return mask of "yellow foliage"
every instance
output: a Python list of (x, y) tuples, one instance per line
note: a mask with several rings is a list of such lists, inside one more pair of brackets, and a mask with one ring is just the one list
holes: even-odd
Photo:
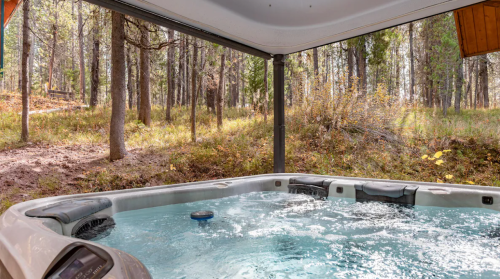
[(423, 155), (421, 158), (425, 160), (427, 157), (428, 159), (428, 155)]
[(455, 176), (451, 175), (446, 175), (446, 177), (445, 175), (446, 179), (451, 179)]
[(434, 163), (439, 166), (445, 162), (443, 160), (439, 160)]
[(472, 181), (465, 181), (469, 184), (473, 185), (476, 184)]
[(451, 150), (443, 150), (444, 153), (451, 152)]
[(437, 179), (437, 183), (443, 183), (445, 182), (439, 179)]
[(434, 158), (440, 158), (443, 154), (443, 152), (439, 151), (435, 153)]

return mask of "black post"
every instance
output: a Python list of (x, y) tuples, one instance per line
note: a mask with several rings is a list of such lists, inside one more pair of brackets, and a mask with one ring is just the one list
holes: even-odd
[(273, 66), (274, 82), (274, 173), (285, 173), (285, 103), (284, 92), (285, 72), (284, 55), (278, 54), (274, 56)]

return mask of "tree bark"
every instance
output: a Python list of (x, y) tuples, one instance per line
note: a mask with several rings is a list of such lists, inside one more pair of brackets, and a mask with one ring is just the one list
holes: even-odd
[(226, 48), (224, 46), (223, 48), (223, 52), (221, 56), (221, 61), (219, 77), (219, 81), (216, 99), (217, 117), (217, 127), (219, 130), (222, 129), (223, 103), (224, 105), (224, 76)]
[(462, 96), (463, 78), (464, 77), (463, 72), (463, 59), (459, 58), (460, 60), (457, 67), (457, 72), (455, 85), (456, 87), (455, 92), (456, 90), (455, 99), (455, 111), (457, 114), (460, 113), (460, 105)]
[(141, 45), (143, 46), (140, 50), (140, 76), (141, 98), (139, 116), (139, 120), (144, 123), (145, 126), (150, 126), (151, 122), (151, 112), (150, 89), (150, 55), (149, 50), (144, 47), (149, 47), (149, 42), (150, 38), (148, 29), (149, 23), (145, 21), (141, 23)]
[(85, 91), (85, 69), (84, 52), (83, 33), (83, 29), (82, 8), (82, 0), (78, 0), (78, 31), (79, 53), (79, 59), (80, 71), (79, 75), (80, 79), (80, 93), (81, 101), (86, 104)]
[(358, 75), (359, 81), (358, 80), (359, 85), (359, 89), (361, 92), (363, 96), (365, 96), (367, 92), (367, 64), (366, 60), (367, 58), (366, 43), (364, 37), (361, 37), (360, 40), (359, 45), (357, 49), (357, 61), (358, 69), (359, 77)]
[(241, 97), (241, 107), (244, 108), (246, 107), (245, 90), (245, 57), (246, 59), (245, 53), (242, 53), (242, 65), (241, 80), (242, 84)]
[(179, 59), (178, 68), (177, 87), (177, 94), (176, 103), (179, 107), (181, 105), (182, 95), (183, 85), (182, 80), (183, 60), (182, 56), (184, 55), (183, 52), (183, 50), (184, 44), (182, 39), (179, 39)]
[[(267, 122), (268, 108), (269, 97), (268, 90), (268, 62), (265, 58), (264, 61), (264, 88), (265, 90), (264, 95), (265, 93), (264, 100), (264, 122)], [(315, 47), (316, 51), (316, 55), (317, 53), (317, 49)], [(317, 71), (316, 74), (317, 76)]]
[(352, 46), (348, 46), (347, 58), (348, 68), (348, 89), (351, 90), (353, 85), (354, 67), (354, 47)]
[(21, 140), (25, 142), (29, 141), (29, 101), (28, 78), (28, 62), (30, 51), (30, 43), (29, 39), (30, 35), (29, 22), (30, 0), (23, 0), (23, 28), (22, 37), (23, 41), (22, 50), (22, 59), (21, 63), (22, 69), (21, 85), (22, 97), (22, 125)]
[(488, 64), (487, 54), (486, 54), (479, 56), (480, 62), (480, 77), (481, 99), (481, 106), (484, 108), (489, 108), (489, 97), (488, 76)]
[(125, 33), (124, 26), (125, 18), (123, 14), (112, 11), (112, 23), (111, 46), (112, 65), (111, 70), (111, 86), (112, 108), (110, 128), (110, 160), (112, 161), (124, 158), (127, 152), (126, 151), (124, 139), (124, 129), (126, 102), (125, 71), (125, 49), (124, 51)]
[(194, 37), (193, 46), (193, 57), (192, 78), (192, 86), (191, 107), (191, 140), (196, 143), (196, 114), (197, 94), (197, 87), (196, 83), (198, 75), (197, 67), (198, 55), (197, 39), (195, 38)]
[(53, 89), (52, 88), (53, 73), (55, 58), (55, 52), (57, 43), (57, 39), (58, 19), (57, 2), (54, 3), (56, 3), (55, 8), (55, 13), (54, 15), (55, 21), (52, 27), (53, 35), (53, 39), (52, 43), (50, 60), (49, 65), (48, 87), (49, 90)]
[(94, 7), (93, 16), (93, 50), (91, 70), (91, 83), (90, 102), (90, 106), (93, 107), (97, 106), (99, 86), (99, 55), (100, 41), (99, 34), (100, 22), (99, 24), (100, 18), (100, 11), (99, 7)]
[(130, 44), (127, 48), (126, 55), (127, 76), (127, 81), (128, 101), (128, 105), (130, 110), (133, 109), (133, 94), (132, 75), (132, 67), (131, 52), (131, 48)]
[(410, 103), (413, 103), (414, 99), (415, 91), (415, 79), (414, 58), (414, 54), (413, 33), (413, 29), (414, 25), (411, 21), (409, 28), (409, 33), (410, 61)]
[(319, 74), (319, 69), (318, 52), (318, 48), (313, 48), (313, 55), (314, 71), (314, 77), (318, 76)]
[(136, 81), (135, 79), (136, 87), (136, 102), (137, 112), (139, 115), (140, 109), (141, 96), (140, 76), (140, 64), (139, 60), (140, 56), (140, 49), (138, 48), (136, 48), (135, 65)]
[(474, 103), (474, 110), (478, 109), (477, 108), (477, 104), (478, 100), (477, 101), (479, 94), (479, 56), (476, 56), (475, 71), (476, 74), (475, 79), (475, 86)]

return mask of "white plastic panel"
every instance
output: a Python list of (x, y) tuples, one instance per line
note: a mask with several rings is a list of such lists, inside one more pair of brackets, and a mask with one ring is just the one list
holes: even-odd
[(342, 40), (437, 14), (480, 2), (480, 0), (327, 0), (174, 0), (123, 0), (128, 3), (160, 15), (164, 16), (233, 40), (272, 54), (286, 54)]

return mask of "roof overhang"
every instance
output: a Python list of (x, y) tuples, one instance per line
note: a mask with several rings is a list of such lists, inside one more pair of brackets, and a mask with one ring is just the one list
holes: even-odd
[(11, 17), (17, 9), (22, 2), (22, 0), (4, 0), (4, 9), (5, 13), (4, 18), (4, 26), (7, 26), (10, 21)]
[[(87, 0), (89, 2), (110, 8), (126, 14), (137, 16), (164, 26), (169, 25), (159, 22), (167, 20), (171, 22), (169, 27), (187, 33), (186, 29), (198, 30), (197, 34), (190, 34), (202, 38), (204, 34), (212, 42), (213, 38), (247, 47), (246, 52), (267, 58), (274, 54), (287, 54), (340, 41), (438, 14), (481, 2), (482, 0), (325, 0), (185, 0), (181, 1), (173, 0)], [(217, 42), (238, 49), (233, 46)]]

